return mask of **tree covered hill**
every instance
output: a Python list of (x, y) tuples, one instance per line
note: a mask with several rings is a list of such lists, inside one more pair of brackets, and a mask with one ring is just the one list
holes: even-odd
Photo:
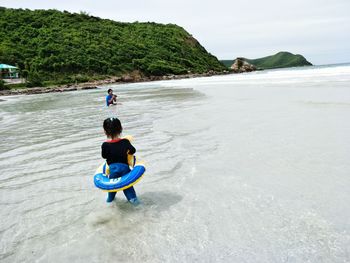
[(247, 63), (248, 62), (260, 68), (265, 69), (280, 68), (293, 67), (304, 66), (313, 65), (305, 59), (302, 55), (296, 54), (296, 55), (289, 52), (279, 52), (278, 54), (257, 59), (247, 59)]
[[(267, 69), (280, 68), (293, 67), (304, 66), (313, 65), (305, 59), (302, 55), (295, 55), (289, 52), (278, 52), (278, 53), (274, 55), (256, 59), (253, 59), (241, 58), (251, 64), (255, 65), (258, 69)], [(224, 64), (228, 67), (229, 67), (236, 61), (234, 60), (222, 60), (221, 62)]]
[(226, 68), (212, 55), (203, 48), (198, 41), (182, 28), (173, 24), (139, 23), (123, 23), (91, 16), (84, 13), (70, 13), (66, 11), (62, 12), (55, 10), (37, 10), (9, 9), (0, 7), (0, 63), (15, 65), (19, 67), (23, 75), (39, 75), (43, 80), (66, 81), (78, 81), (95, 76), (116, 76), (137, 70), (146, 76), (157, 76), (171, 74), (203, 73), (210, 71), (222, 71)]

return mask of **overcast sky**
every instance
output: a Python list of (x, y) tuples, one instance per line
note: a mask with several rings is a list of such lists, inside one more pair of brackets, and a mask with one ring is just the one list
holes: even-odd
[(48, 1), (40, 0), (0, 0), (0, 6), (15, 8), (44, 9), (55, 9), (76, 12), (85, 11), (91, 15), (123, 22), (132, 22), (136, 21), (143, 22), (149, 21), (163, 23), (173, 23), (182, 27), (195, 37), (208, 51), (220, 59), (233, 59), (239, 56), (250, 58), (257, 58), (273, 54), (279, 51), (287, 51), (304, 55), (312, 64), (324, 64), (350, 62), (350, 0), (261, 0), (210, 0), (130, 0), (126, 1), (112, 0), (52, 0)]

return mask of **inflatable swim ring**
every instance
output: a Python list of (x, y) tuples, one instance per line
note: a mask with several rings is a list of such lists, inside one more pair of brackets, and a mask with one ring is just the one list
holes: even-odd
[(98, 168), (94, 177), (94, 183), (96, 187), (105, 191), (110, 192), (117, 192), (128, 188), (132, 186), (138, 182), (142, 177), (144, 175), (145, 169), (144, 165), (140, 163), (140, 164), (136, 163), (132, 170), (128, 173), (122, 176), (122, 177), (112, 179), (108, 178), (109, 170), (107, 163), (104, 163)]
[[(144, 166), (142, 165), (135, 165), (135, 167), (128, 173), (119, 178), (109, 179), (107, 174), (99, 172), (96, 173), (94, 177), (94, 182), (96, 187), (101, 189), (107, 192), (117, 192), (128, 188), (132, 186), (138, 182), (142, 177), (146, 170)], [(102, 164), (104, 165), (101, 165), (98, 170), (101, 169), (100, 167), (104, 167), (108, 165), (106, 164)]]
[[(111, 179), (108, 177), (110, 173), (109, 167), (106, 162), (100, 165), (97, 169), (94, 176), (94, 183), (96, 187), (103, 190), (107, 192), (116, 192), (127, 189), (137, 183), (141, 179), (145, 172), (145, 168), (143, 163), (137, 161), (135, 156), (131, 155), (128, 155), (128, 163), (132, 170), (128, 173), (118, 178)], [(125, 138), (129, 140), (133, 140), (131, 136), (125, 136)]]

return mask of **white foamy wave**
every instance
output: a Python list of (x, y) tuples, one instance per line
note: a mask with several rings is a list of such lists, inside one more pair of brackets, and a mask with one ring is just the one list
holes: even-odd
[[(350, 65), (340, 65), (336, 66), (318, 66), (294, 68), (259, 71), (249, 73), (235, 74), (216, 76), (187, 79), (164, 81), (157, 82), (158, 85), (165, 87), (182, 87), (215, 85), (240, 84), (242, 83), (247, 84), (263, 84), (296, 83), (301, 83), (308, 81), (316, 82), (319, 80), (323, 82), (326, 80), (333, 81), (350, 81)], [(143, 87), (149, 87), (156, 84), (144, 83)]]

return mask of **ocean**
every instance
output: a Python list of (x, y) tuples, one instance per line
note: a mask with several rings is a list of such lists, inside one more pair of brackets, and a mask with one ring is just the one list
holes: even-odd
[[(260, 71), (252, 73), (166, 81), (103, 86), (96, 90), (4, 97), (0, 104), (0, 262), (280, 262), (350, 262), (350, 64)], [(93, 177), (96, 169), (103, 160), (101, 156), (101, 145), (105, 138), (102, 126), (104, 118), (117, 116), (122, 121), (125, 135), (133, 135), (138, 157), (145, 161), (147, 170), (144, 178), (134, 187), (142, 204), (135, 207), (128, 203), (121, 192), (112, 204), (105, 203), (106, 194), (94, 186)], [(107, 108), (104, 103), (108, 88), (113, 88), (118, 97), (118, 105)]]

